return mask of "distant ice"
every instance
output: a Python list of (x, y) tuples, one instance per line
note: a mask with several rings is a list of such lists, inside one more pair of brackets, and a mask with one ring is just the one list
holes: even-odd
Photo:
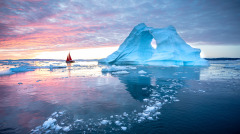
[(3, 75), (9, 75), (15, 73), (13, 72), (9, 69), (6, 70), (0, 71), (0, 76)]
[(120, 74), (129, 74), (129, 72), (127, 71), (119, 71), (115, 72), (113, 72), (111, 73), (115, 75)]
[(145, 70), (141, 70), (137, 73), (142, 74), (146, 74), (148, 72), (143, 71)]
[(225, 65), (225, 68), (231, 68), (236, 70), (240, 70), (240, 65), (238, 64), (228, 64), (230, 65)]
[(109, 66), (107, 67), (102, 69), (102, 72), (113, 72), (120, 71), (133, 70), (138, 69), (136, 67), (130, 66), (121, 66), (111, 65), (113, 66)]
[(10, 71), (15, 72), (24, 72), (33, 71), (35, 70), (27, 66), (19, 66), (21, 67), (14, 68), (10, 68)]

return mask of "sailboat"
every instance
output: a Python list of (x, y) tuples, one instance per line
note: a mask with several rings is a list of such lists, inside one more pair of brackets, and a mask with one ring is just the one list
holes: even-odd
[(66, 62), (67, 63), (74, 63), (76, 61), (73, 61), (71, 57), (70, 52), (69, 53), (67, 57)]

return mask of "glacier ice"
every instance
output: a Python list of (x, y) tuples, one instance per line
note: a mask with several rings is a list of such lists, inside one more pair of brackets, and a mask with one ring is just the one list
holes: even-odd
[[(196, 48), (193, 48), (184, 41), (178, 34), (176, 30), (173, 26), (169, 26), (165, 28), (156, 28), (148, 27), (143, 23), (141, 23), (134, 27), (134, 28), (124, 42), (120, 45), (119, 49), (107, 57), (99, 60), (99, 63), (114, 64), (142, 64), (147, 65), (170, 66), (208, 66), (207, 60), (200, 58), (200, 54), (201, 50)], [(152, 38), (156, 40), (157, 46), (155, 50), (151, 45)]]

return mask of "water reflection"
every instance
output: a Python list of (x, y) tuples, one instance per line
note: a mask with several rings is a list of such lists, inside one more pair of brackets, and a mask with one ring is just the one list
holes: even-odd
[[(124, 75), (111, 75), (114, 77), (118, 77), (120, 81), (126, 85), (126, 89), (131, 95), (134, 99), (141, 101), (145, 98), (147, 98), (152, 94), (152, 90), (149, 89), (151, 89), (160, 90), (162, 86), (163, 87), (167, 88), (177, 90), (178, 86), (175, 86), (175, 89), (171, 85), (174, 81), (175, 85), (176, 85), (176, 82), (182, 85), (183, 87), (185, 84), (185, 80), (199, 80), (200, 76), (200, 68), (188, 67), (152, 67), (146, 66), (148, 67), (138, 67), (138, 69), (129, 71), (131, 73)], [(138, 73), (139, 70), (143, 70), (148, 73), (144, 75)]]
[(71, 72), (72, 68), (71, 70), (72, 63), (67, 63), (68, 76), (69, 77), (71, 77)]

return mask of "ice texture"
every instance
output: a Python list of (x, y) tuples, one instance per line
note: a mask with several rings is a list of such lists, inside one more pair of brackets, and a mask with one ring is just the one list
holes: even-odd
[(136, 67), (132, 66), (119, 66), (113, 65), (106, 68), (104, 68), (103, 67), (102, 72), (113, 72), (120, 71), (133, 70), (138, 69)]
[(129, 74), (129, 72), (125, 71), (116, 71), (118, 72), (115, 72), (111, 73), (116, 75), (119, 74)]
[(141, 70), (137, 73), (142, 74), (146, 74), (148, 72), (146, 72), (142, 70)]
[(104, 125), (108, 124), (110, 122), (107, 120), (102, 120), (100, 123)]
[(48, 120), (43, 123), (43, 128), (47, 129), (54, 126), (54, 124), (56, 121), (56, 119), (50, 118)]
[(127, 130), (127, 127), (121, 127), (122, 130), (125, 131)]
[[(125, 40), (120, 46), (118, 50), (113, 53), (106, 58), (99, 60), (100, 63), (113, 64), (143, 64), (147, 65), (168, 66), (208, 66), (207, 60), (200, 58), (200, 54), (201, 50), (196, 48), (193, 48), (184, 41), (178, 34), (176, 30), (173, 26), (169, 26), (165, 28), (156, 28), (148, 27), (143, 23), (141, 23), (134, 27), (134, 28), (129, 35)], [(151, 45), (152, 38), (156, 40), (157, 46), (155, 50)]]

